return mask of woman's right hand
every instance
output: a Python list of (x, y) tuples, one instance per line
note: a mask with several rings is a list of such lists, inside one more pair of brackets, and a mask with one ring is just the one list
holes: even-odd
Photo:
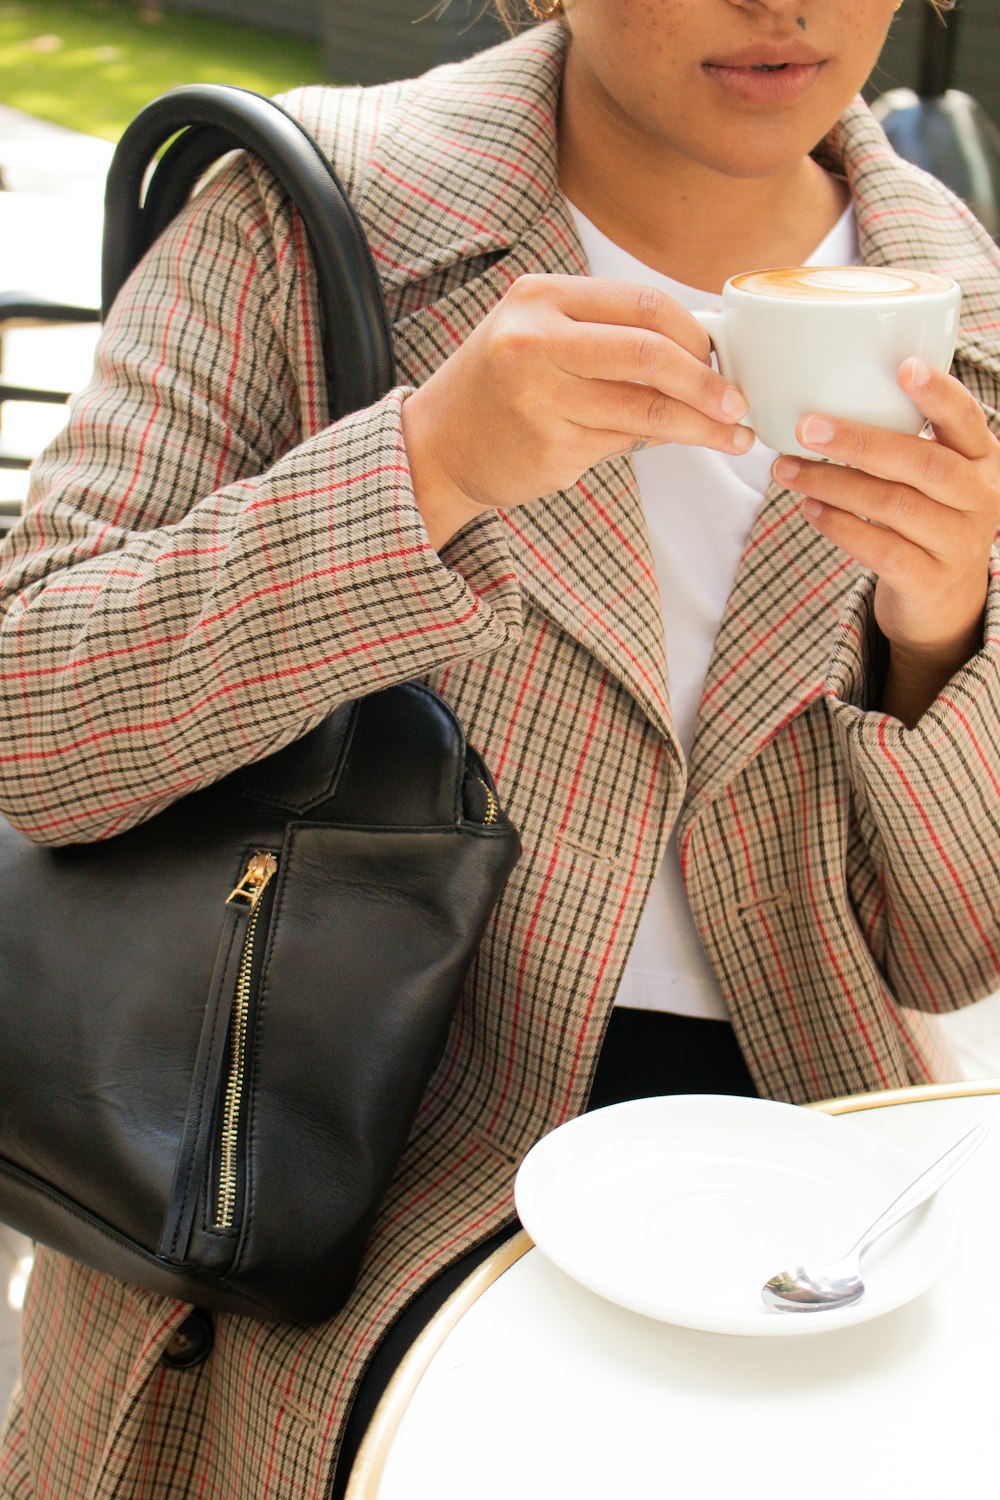
[(711, 367), (709, 338), (689, 312), (662, 292), (625, 282), (564, 275), (530, 275), (519, 278), (469, 337), (403, 405), (403, 430), (416, 498), (435, 548), (485, 509), (514, 506), (567, 487), (601, 459), (642, 446), (674, 441), (736, 454), (752, 446), (752, 432), (736, 423), (747, 409), (743, 395)]

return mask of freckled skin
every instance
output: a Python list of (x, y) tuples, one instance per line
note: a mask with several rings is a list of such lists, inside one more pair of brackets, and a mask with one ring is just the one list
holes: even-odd
[[(846, 195), (809, 156), (861, 88), (875, 65), (895, 10), (896, 0), (585, 0), (564, 0), (564, 18), (571, 35), (560, 116), (560, 177), (565, 192), (599, 227), (638, 257), (689, 284), (717, 290), (728, 275), (752, 265), (787, 263), (807, 258), (846, 206)], [(706, 65), (758, 45), (808, 47), (819, 61), (814, 78), (801, 98), (782, 102), (746, 102), (724, 88)], [(687, 233), (678, 234), (679, 212), (687, 217)]]
[(895, 0), (825, 0), (809, 18), (809, 44), (825, 57), (822, 74), (807, 100), (769, 111), (748, 108), (722, 96), (702, 70), (703, 62), (760, 41), (801, 40), (803, 2), (738, 5), (725, 0), (564, 0), (564, 13), (573, 38), (565, 89), (587, 107), (612, 115), (637, 151), (671, 153), (736, 176), (781, 171), (812, 150), (864, 83), (875, 64), (895, 9)]

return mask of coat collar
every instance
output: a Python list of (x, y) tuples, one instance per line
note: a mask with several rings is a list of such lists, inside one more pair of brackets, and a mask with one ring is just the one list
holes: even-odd
[(506, 252), (537, 225), (553, 200), (559, 198), (556, 123), (566, 45), (564, 27), (552, 22), (530, 30), (463, 63), (440, 67), (405, 86), (395, 111), (380, 134), (356, 205), (366, 227), (388, 298), (400, 288), (461, 262)]
[[(586, 271), (585, 257), (557, 186), (556, 120), (566, 41), (561, 25), (537, 27), (463, 64), (440, 69), (414, 82), (380, 138), (359, 204), (392, 307), (408, 309), (395, 323), (400, 364), (408, 379), (423, 380), (522, 273)], [(717, 637), (689, 767), (689, 802), (713, 797), (779, 730), (822, 694), (846, 594), (862, 573), (803, 519), (797, 497), (772, 484), (752, 530)], [(571, 490), (512, 511), (504, 518), (524, 594), (602, 662), (628, 688), (659, 732), (673, 741), (661, 616), (646, 528), (631, 461), (621, 458), (596, 466)], [(863, 261), (949, 270), (968, 284), (985, 275), (994, 303), (998, 260), (979, 226), (960, 228), (941, 186), (898, 159), (861, 100), (851, 107), (818, 153), (828, 168), (846, 176), (855, 203)]]

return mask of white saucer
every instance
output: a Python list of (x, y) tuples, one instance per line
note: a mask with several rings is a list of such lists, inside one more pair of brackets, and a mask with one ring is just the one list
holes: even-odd
[(657, 1319), (700, 1330), (741, 1335), (796, 1336), (825, 1332), (869, 1320), (903, 1304), (926, 1289), (945, 1265), (952, 1244), (946, 1208), (939, 1196), (920, 1208), (867, 1252), (862, 1269), (867, 1290), (859, 1301), (844, 1308), (802, 1313), (768, 1309), (759, 1292), (767, 1277), (787, 1265), (842, 1255), (922, 1167), (897, 1147), (848, 1120), (773, 1101), (717, 1095), (680, 1095), (632, 1101), (585, 1114), (548, 1134), (528, 1153), (517, 1174), (514, 1197), (520, 1219), (539, 1250), (579, 1283), (620, 1305)]

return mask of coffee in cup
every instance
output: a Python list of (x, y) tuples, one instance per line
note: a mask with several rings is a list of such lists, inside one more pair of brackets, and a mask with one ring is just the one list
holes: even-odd
[(722, 374), (742, 390), (750, 406), (746, 421), (765, 444), (781, 452), (815, 459), (819, 455), (798, 445), (795, 427), (809, 413), (865, 423), (901, 433), (918, 434), (925, 417), (897, 385), (897, 370), (904, 359), (915, 355), (938, 369), (949, 369), (956, 342), (961, 301), (960, 287), (949, 278), (901, 266), (811, 266), (764, 268), (732, 277), (723, 289), (721, 310), (694, 313), (711, 338)]

